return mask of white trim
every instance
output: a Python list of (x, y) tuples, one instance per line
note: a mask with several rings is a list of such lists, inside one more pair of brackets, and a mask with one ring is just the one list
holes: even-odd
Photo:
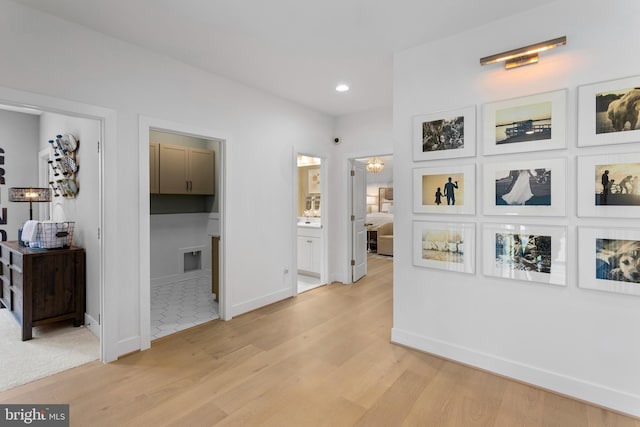
[(602, 385), (589, 382), (538, 367), (525, 364), (515, 361), (461, 346), (434, 338), (419, 335), (397, 328), (393, 328), (391, 342), (403, 345), (485, 370), (559, 393), (599, 405), (637, 417), (640, 416), (640, 396), (613, 389)]
[(232, 316), (231, 301), (231, 288), (226, 286), (228, 282), (226, 275), (226, 243), (228, 236), (226, 228), (225, 212), (227, 188), (226, 161), (230, 138), (226, 132), (213, 130), (167, 120), (139, 115), (139, 243), (139, 258), (140, 270), (139, 274), (140, 292), (140, 337), (139, 342), (141, 351), (150, 348), (151, 343), (150, 334), (150, 289), (151, 285), (150, 268), (150, 211), (149, 180), (149, 156), (148, 152), (149, 134), (150, 129), (167, 131), (200, 138), (220, 141), (220, 181), (217, 194), (220, 220), (220, 267), (219, 312), (221, 320), (230, 320)]
[(85, 318), (85, 322), (84, 326), (92, 333), (97, 337), (100, 338), (100, 326), (98, 321), (91, 316), (89, 314), (85, 313), (84, 318)]
[(154, 288), (176, 283), (194, 279), (205, 278), (211, 278), (211, 270), (207, 269), (202, 269), (178, 274), (170, 275), (154, 278), (152, 278), (150, 284), (151, 288)]
[(141, 338), (139, 335), (123, 339), (118, 341), (118, 355), (124, 355), (138, 351), (141, 347)]
[(291, 286), (287, 286), (284, 288), (277, 291), (251, 300), (236, 304), (231, 307), (232, 312), (232, 316), (237, 316), (285, 299), (291, 297)]
[[(116, 276), (116, 269), (106, 269), (110, 262), (111, 254), (108, 249), (112, 247), (116, 248), (115, 237), (107, 244), (107, 232), (113, 227), (117, 217), (117, 193), (115, 186), (108, 187), (104, 185), (105, 181), (111, 181), (111, 173), (115, 182), (116, 167), (108, 171), (103, 164), (116, 164), (116, 150), (108, 151), (112, 143), (115, 148), (117, 139), (117, 115), (114, 110), (34, 93), (4, 87), (0, 87), (0, 103), (5, 105), (46, 111), (61, 114), (93, 119), (100, 122), (101, 150), (99, 154), (99, 219), (98, 223), (101, 231), (99, 276), (100, 284), (100, 310), (102, 322), (99, 326), (100, 332), (101, 361), (108, 362), (116, 360), (119, 354), (118, 349), (118, 302), (119, 292), (117, 286), (105, 286), (107, 274), (115, 276), (109, 282), (117, 283)], [(106, 160), (107, 156), (112, 154), (113, 157)]]

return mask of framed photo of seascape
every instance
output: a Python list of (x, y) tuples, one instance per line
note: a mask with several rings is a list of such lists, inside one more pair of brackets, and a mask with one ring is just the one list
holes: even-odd
[(454, 110), (444, 111), (426, 115), (414, 116), (413, 121), (414, 134), (413, 139), (413, 161), (445, 159), (465, 157), (472, 157), (476, 155), (476, 110), (475, 105)]
[(621, 79), (580, 86), (578, 88), (578, 146), (605, 145), (640, 141), (640, 76)]
[(568, 283), (566, 277), (567, 265), (567, 227), (536, 225), (508, 224), (483, 224), (483, 272), (487, 276), (564, 286)]
[(557, 91), (483, 104), (483, 137), (484, 155), (490, 155), (545, 150), (563, 149), (567, 146), (566, 135), (567, 89)]
[(475, 164), (468, 165), (434, 167), (428, 168), (414, 168), (413, 173), (413, 200), (415, 213), (462, 214), (475, 214)]
[(640, 296), (640, 229), (604, 228), (579, 227), (578, 232), (579, 250), (578, 254), (580, 266), (578, 279), (579, 287), (584, 288)]
[(588, 156), (578, 156), (578, 216), (585, 217), (619, 217), (636, 218), (640, 216), (640, 153)]
[(413, 221), (413, 264), (417, 266), (471, 274), (475, 273), (475, 223), (467, 223), (435, 222), (425, 221)]
[(566, 159), (544, 159), (538, 160), (511, 162), (489, 163), (484, 165), (483, 183), (484, 213), (488, 215), (531, 215), (562, 216), (566, 215)]

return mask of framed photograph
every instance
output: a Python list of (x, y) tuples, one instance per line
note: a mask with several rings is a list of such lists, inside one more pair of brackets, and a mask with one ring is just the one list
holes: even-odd
[(413, 191), (414, 213), (466, 214), (475, 215), (475, 164), (470, 165), (449, 166), (426, 168), (414, 168), (413, 173)]
[(543, 283), (561, 286), (566, 286), (567, 232), (567, 227), (536, 225), (508, 224), (483, 224), (483, 269), (485, 275), (509, 279)]
[(475, 273), (475, 223), (438, 222), (422, 221), (413, 221), (413, 264), (417, 266), (473, 274)]
[(627, 78), (592, 84), (578, 87), (578, 146), (584, 146), (603, 145), (636, 142), (640, 141), (640, 122), (639, 117), (640, 101), (640, 76)]
[(314, 169), (308, 169), (308, 193), (321, 193), (320, 174), (320, 168), (316, 168)]
[(628, 217), (636, 218), (640, 216), (640, 153), (588, 156), (578, 157), (578, 216), (587, 217)]
[(535, 215), (562, 216), (566, 215), (566, 159), (544, 159), (538, 160), (512, 162), (490, 163), (485, 164), (483, 180), (484, 213), (490, 215)]
[(578, 231), (579, 251), (579, 287), (584, 288), (640, 296), (640, 229), (618, 228), (601, 228), (579, 227)]
[(485, 155), (491, 155), (546, 150), (563, 149), (567, 146), (566, 137), (567, 89), (489, 103), (483, 105), (483, 143)]
[(415, 116), (413, 120), (414, 133), (413, 152), (414, 161), (445, 159), (465, 157), (471, 157), (476, 155), (476, 110), (474, 105), (468, 107), (425, 115)]

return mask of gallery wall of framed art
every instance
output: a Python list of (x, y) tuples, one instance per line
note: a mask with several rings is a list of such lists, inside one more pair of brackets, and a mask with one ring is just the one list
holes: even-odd
[[(636, 215), (636, 153), (640, 153), (635, 95), (640, 84), (640, 58), (631, 58), (616, 44), (614, 35), (626, 32), (619, 25), (631, 25), (635, 21), (622, 12), (595, 3), (584, 9), (575, 1), (556, 1), (510, 21), (499, 20), (495, 25), (403, 52), (394, 59), (394, 152), (397, 194), (394, 260), (394, 320), (393, 341), (447, 357), (629, 413), (640, 414), (640, 381), (631, 379), (640, 353), (635, 325), (640, 321), (640, 296), (632, 292), (639, 287), (633, 272), (622, 274), (621, 253), (631, 251), (640, 215)], [(540, 63), (507, 71), (499, 64), (479, 66), (477, 58), (566, 33), (568, 45), (540, 54)], [(464, 201), (473, 190), (476, 210), (466, 214), (448, 204), (443, 187), (459, 168), (474, 168), (475, 189), (469, 189), (468, 171), (464, 179)], [(475, 110), (475, 150), (461, 155), (459, 135), (472, 132), (463, 112)], [(603, 196), (602, 175), (608, 170), (608, 191)], [(616, 235), (618, 229), (629, 230), (627, 239)], [(538, 22), (535, 28), (524, 27), (521, 22)], [(616, 22), (599, 18), (614, 13)], [(604, 363), (614, 351), (616, 363)], [(587, 238), (583, 229), (599, 233)], [(634, 265), (630, 255), (624, 265)], [(475, 245), (469, 244), (472, 229)], [(462, 262), (476, 264), (461, 268)], [(428, 182), (433, 175), (437, 186)], [(462, 228), (465, 242), (460, 245)]]

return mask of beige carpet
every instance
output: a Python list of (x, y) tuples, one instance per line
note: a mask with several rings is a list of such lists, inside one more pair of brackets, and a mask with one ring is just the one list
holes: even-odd
[(37, 327), (33, 329), (33, 339), (21, 342), (21, 328), (10, 312), (5, 309), (0, 309), (0, 373), (0, 392), (32, 381), (41, 378), (99, 359), (99, 339), (84, 327), (74, 328), (71, 321)]

